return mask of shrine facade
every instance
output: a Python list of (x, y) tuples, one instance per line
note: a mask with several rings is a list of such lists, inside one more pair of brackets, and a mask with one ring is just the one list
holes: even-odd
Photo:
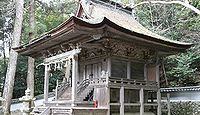
[[(49, 115), (59, 115), (63, 114), (76, 115), (87, 115), (85, 114), (95, 115), (161, 115), (160, 77), (160, 65), (162, 58), (171, 55), (184, 51), (192, 45), (192, 44), (173, 41), (149, 31), (136, 21), (130, 9), (124, 8), (117, 3), (106, 0), (80, 0), (77, 14), (61, 24), (57, 27), (29, 43), (14, 49), (19, 53), (23, 55), (30, 56), (34, 58), (43, 57), (45, 61), (41, 64), (45, 66), (44, 99), (44, 105), (46, 106), (36, 108), (39, 110), (34, 114)], [(55, 89), (55, 99), (52, 101), (48, 100), (49, 86), (49, 80), (50, 74), (54, 71), (59, 71), (65, 74), (59, 77)]]

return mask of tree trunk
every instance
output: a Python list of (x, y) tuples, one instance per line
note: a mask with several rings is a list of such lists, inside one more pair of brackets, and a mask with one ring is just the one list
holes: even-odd
[[(4, 86), (3, 97), (5, 100), (3, 103), (3, 107), (4, 115), (9, 115), (10, 113), (11, 100), (12, 98), (13, 90), (15, 75), (16, 70), (17, 60), (18, 53), (11, 49), (10, 54), (6, 76), (5, 82)], [(16, 10), (16, 14), (14, 27), (13, 36), (12, 47), (16, 47), (19, 46), (21, 34), (23, 18), (23, 10), (24, 0), (16, 0), (15, 2)]]
[[(5, 81), (6, 71), (7, 67), (6, 63), (7, 65), (6, 60), (6, 54), (5, 49), (6, 51), (5, 41), (5, 37), (4, 33), (5, 35), (4, 31), (5, 32), (3, 29), (3, 66), (4, 70), (3, 71), (3, 75), (1, 79), (2, 79), (2, 83), (6, 82)], [(2, 93), (4, 86), (1, 86), (1, 90), (0, 90)], [(1, 83), (1, 85), (2, 85), (2, 84)], [(1, 95), (0, 94), (0, 96), (1, 96)]]
[[(34, 65), (35, 59), (31, 57), (28, 57), (28, 66), (27, 81), (27, 89), (28, 87), (31, 91), (31, 96), (34, 97)], [(29, 18), (30, 28), (29, 37), (29, 41), (34, 38), (35, 30), (35, 22), (34, 7), (34, 0), (30, 0)]]

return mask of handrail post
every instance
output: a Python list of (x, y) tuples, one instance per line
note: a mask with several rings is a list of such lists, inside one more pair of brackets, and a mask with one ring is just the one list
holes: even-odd
[(58, 100), (58, 79), (56, 83), (55, 96), (55, 100)]

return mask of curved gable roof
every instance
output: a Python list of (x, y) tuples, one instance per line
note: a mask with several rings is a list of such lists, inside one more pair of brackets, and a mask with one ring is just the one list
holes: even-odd
[[(186, 43), (173, 40), (171, 40), (169, 39), (152, 32), (143, 26), (137, 21), (136, 21), (134, 17), (132, 16), (130, 11), (124, 11), (127, 9), (122, 9), (122, 7), (118, 8), (116, 8), (111, 4), (105, 2), (101, 2), (101, 0), (91, 0), (89, 4), (89, 6), (85, 3), (83, 2), (86, 0), (82, 0), (81, 5), (81, 6), (83, 9), (79, 11), (87, 12), (85, 14), (89, 15), (89, 19), (85, 19), (86, 22), (87, 20), (91, 23), (99, 23), (104, 17), (111, 21), (119, 26), (131, 31), (137, 33), (147, 36), (152, 37), (156, 39), (158, 39), (169, 42), (184, 45), (191, 45), (191, 43)], [(104, 1), (108, 1), (110, 0), (106, 0)], [(90, 7), (90, 9), (88, 8), (86, 7)], [(87, 9), (89, 10), (86, 10)]]
[[(127, 35), (129, 39), (133, 40), (137, 40), (152, 45), (162, 47), (162, 50), (163, 48), (165, 52), (171, 52), (166, 49), (168, 48), (174, 51), (183, 51), (188, 48), (193, 44), (187, 43), (179, 42), (167, 39), (150, 31), (145, 28), (140, 24), (129, 14), (123, 11), (116, 9), (112, 9), (108, 4), (104, 5), (104, 3), (92, 2), (92, 4), (89, 4), (91, 9), (87, 10), (91, 12), (89, 12), (84, 8), (88, 7), (83, 5), (83, 3), (79, 5), (79, 10), (76, 17), (74, 16), (64, 22), (57, 27), (46, 33), (40, 37), (34, 40), (27, 44), (13, 49), (20, 53), (24, 55), (35, 57), (41, 56), (43, 52), (42, 51), (50, 49), (63, 43), (70, 43), (70, 40), (77, 38), (84, 35), (85, 36), (90, 37), (92, 33), (94, 33), (99, 30), (101, 30), (106, 27), (108, 31), (114, 30), (115, 34), (121, 33)], [(88, 15), (87, 18), (80, 18), (82, 17), (84, 13)], [(87, 29), (87, 33), (82, 33), (86, 31)]]

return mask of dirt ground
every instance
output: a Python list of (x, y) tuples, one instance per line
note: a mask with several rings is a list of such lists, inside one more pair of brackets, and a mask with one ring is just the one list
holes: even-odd
[(19, 110), (11, 112), (11, 115), (22, 115), (21, 111)]
[[(22, 115), (21, 111), (19, 110), (11, 112), (11, 115)], [(0, 115), (3, 115), (3, 112), (0, 111)]]

